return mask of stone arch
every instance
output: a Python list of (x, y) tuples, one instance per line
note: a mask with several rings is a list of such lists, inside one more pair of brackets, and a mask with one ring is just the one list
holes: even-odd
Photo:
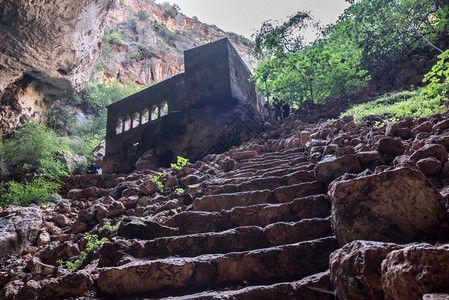
[(159, 108), (155, 105), (154, 105), (151, 110), (151, 121), (154, 120), (156, 120), (159, 116)]
[(135, 128), (139, 126), (140, 125), (140, 121), (141, 117), (139, 112), (136, 112), (133, 116), (132, 121), (132, 125), (131, 123), (132, 128)]
[(167, 115), (168, 113), (168, 103), (167, 101), (163, 101), (160, 106), (160, 115), (161, 117)]
[(117, 135), (123, 132), (123, 126), (124, 124), (122, 119), (120, 117), (117, 121), (116, 126), (116, 133)]
[(124, 120), (124, 130), (122, 131), (126, 131), (130, 130), (131, 126), (131, 118), (128, 116), (126, 116)]
[(150, 119), (149, 109), (147, 108), (146, 108), (142, 111), (141, 118), (141, 124), (146, 124)]

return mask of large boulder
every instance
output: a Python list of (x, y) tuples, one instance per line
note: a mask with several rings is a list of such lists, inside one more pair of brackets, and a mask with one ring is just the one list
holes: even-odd
[(369, 240), (402, 243), (412, 242), (418, 240), (432, 240), (433, 229), (442, 224), (446, 217), (445, 204), (443, 197), (431, 184), (421, 172), (408, 168), (399, 168), (372, 175), (347, 180), (335, 181), (331, 186), (329, 191), (332, 205), (332, 226), (340, 246), (355, 240)]
[(386, 299), (406, 299), (415, 300), (422, 299), (423, 295), (430, 293), (447, 293), (449, 290), (449, 245), (437, 246), (433, 246), (429, 244), (413, 245), (403, 249), (391, 252), (382, 263), (382, 284)]
[(315, 177), (322, 182), (329, 183), (340, 176), (346, 173), (358, 173), (362, 171), (361, 165), (356, 155), (347, 155), (337, 158), (332, 156), (318, 163), (314, 170)]
[(381, 278), (381, 264), (390, 251), (401, 249), (406, 246), (391, 243), (386, 243), (371, 241), (362, 241), (358, 240), (347, 244), (342, 248), (337, 250), (330, 255), (330, 266), (331, 278), (337, 294), (340, 299), (350, 299), (354, 300), (359, 299), (363, 300), (368, 299), (384, 299)]
[(36, 243), (37, 237), (42, 224), (42, 217), (40, 209), (37, 207), (14, 207), (10, 206), (7, 209), (0, 213), (0, 258), (10, 255), (19, 253), (27, 246)]

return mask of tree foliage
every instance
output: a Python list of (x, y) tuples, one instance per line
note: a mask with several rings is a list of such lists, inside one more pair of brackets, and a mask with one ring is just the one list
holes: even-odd
[(263, 60), (255, 69), (252, 79), (262, 94), (268, 96), (275, 96), (284, 101), (291, 101), (299, 105), (307, 101), (318, 102), (335, 93), (346, 93), (355, 88), (365, 86), (372, 73), (377, 71), (398, 54), (407, 54), (419, 48), (435, 46), (439, 36), (444, 36), (448, 28), (448, 6), (436, 5), (434, 0), (353, 0), (351, 5), (339, 18), (337, 23), (321, 29), (321, 36), (308, 46), (304, 42), (304, 30), (309, 26), (316, 26), (309, 12), (299, 12), (280, 25), (271, 21), (265, 21), (255, 35), (254, 55)]
[(57, 175), (66, 173), (65, 167), (59, 159), (58, 151), (63, 150), (68, 150), (68, 145), (50, 129), (43, 125), (35, 122), (31, 122), (12, 132), (0, 148), (0, 153), (6, 164), (10, 166), (20, 166), (25, 172), (38, 172), (44, 174)]

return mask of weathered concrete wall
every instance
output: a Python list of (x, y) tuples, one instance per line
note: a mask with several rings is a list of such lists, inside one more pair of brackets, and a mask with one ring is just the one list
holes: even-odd
[[(152, 163), (143, 164), (147, 168), (155, 168), (168, 165), (176, 160), (176, 156), (180, 155), (194, 161), (210, 153), (219, 153), (252, 137), (261, 131), (261, 118), (254, 84), (247, 82), (251, 73), (227, 39), (223, 39), (185, 52), (185, 73), (181, 74), (113, 104), (108, 107), (106, 154), (103, 170), (107, 172), (126, 172), (135, 169), (136, 161), (144, 154)], [(152, 112), (156, 106), (161, 113), (164, 102), (168, 104), (168, 114), (147, 122), (143, 115), (148, 111)], [(149, 150), (153, 151), (148, 155)]]

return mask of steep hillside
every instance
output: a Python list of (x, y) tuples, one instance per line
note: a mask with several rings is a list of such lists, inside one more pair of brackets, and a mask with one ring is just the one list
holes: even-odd
[(211, 42), (227, 36), (232, 42), (239, 54), (250, 68), (254, 67), (256, 62), (250, 53), (249, 47), (251, 43), (248, 39), (222, 30), (213, 25), (204, 24), (195, 17), (191, 18), (182, 14), (177, 6), (166, 3), (160, 4), (150, 0), (118, 0), (114, 2), (113, 7), (108, 16), (102, 55), (96, 70), (95, 78), (100, 81), (112, 79), (129, 80), (140, 85), (146, 85), (164, 80), (184, 71), (183, 60), (183, 51)]

